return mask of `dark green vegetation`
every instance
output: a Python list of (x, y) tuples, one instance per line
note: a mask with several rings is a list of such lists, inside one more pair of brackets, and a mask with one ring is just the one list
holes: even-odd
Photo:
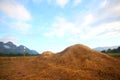
[(108, 53), (120, 53), (120, 47), (119, 47), (115, 49), (110, 49), (101, 51), (101, 52)]
[(108, 55), (115, 57), (120, 57), (120, 53), (108, 53)]
[(120, 57), (120, 47), (119, 47), (115, 49), (111, 49), (100, 51), (114, 57)]

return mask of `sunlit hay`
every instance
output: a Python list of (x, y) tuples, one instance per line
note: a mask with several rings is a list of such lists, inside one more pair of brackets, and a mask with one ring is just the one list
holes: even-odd
[(61, 52), (57, 53), (55, 53), (48, 51), (43, 52), (43, 53), (36, 57), (11, 57), (0, 58), (0, 80), (120, 80), (120, 63), (119, 59), (117, 59), (106, 54), (105, 54), (95, 51), (88, 47), (80, 44), (75, 44), (77, 45), (73, 45), (67, 48)]

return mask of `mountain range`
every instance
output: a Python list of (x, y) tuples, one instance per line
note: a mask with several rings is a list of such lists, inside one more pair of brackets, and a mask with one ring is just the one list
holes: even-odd
[(94, 48), (94, 50), (99, 51), (101, 51), (111, 49), (115, 49), (119, 47), (120, 46), (110, 46), (106, 47), (98, 47)]
[(27, 54), (30, 55), (37, 55), (38, 53), (38, 52), (34, 50), (30, 50), (30, 49), (23, 45), (16, 46), (13, 42), (8, 42), (6, 43), (0, 42), (0, 55), (23, 55), (23, 53), (25, 50)]

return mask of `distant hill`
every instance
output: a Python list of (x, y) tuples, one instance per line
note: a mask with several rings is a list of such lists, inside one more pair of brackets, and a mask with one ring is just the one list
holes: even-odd
[(30, 50), (30, 49), (23, 45), (17, 46), (13, 43), (12, 42), (8, 42), (6, 43), (0, 42), (0, 55), (10, 55), (8, 56), (15, 55), (23, 55), (23, 51), (25, 50), (28, 56), (29, 55), (38, 55), (38, 52), (34, 50)]
[(94, 48), (94, 50), (99, 51), (101, 51), (111, 49), (115, 49), (119, 47), (120, 46), (111, 46), (107, 47), (100, 47)]

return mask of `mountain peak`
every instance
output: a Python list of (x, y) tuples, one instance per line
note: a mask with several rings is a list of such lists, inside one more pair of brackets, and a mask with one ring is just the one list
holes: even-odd
[(23, 45), (17, 46), (12, 42), (11, 43), (10, 41), (6, 43), (0, 42), (0, 53), (4, 55), (7, 54), (17, 54), (15, 55), (19, 54), (23, 54), (23, 51), (26, 50), (30, 55), (34, 55), (39, 53), (33, 50), (31, 50)]
[(9, 41), (10, 42), (5, 43), (5, 45), (11, 47), (9, 48), (15, 49), (16, 47), (16, 45)]
[(24, 48), (26, 46), (22, 45), (17, 46), (20, 48)]
[(9, 41), (10, 42), (8, 42), (5, 44), (12, 45), (13, 45), (13, 43)]

